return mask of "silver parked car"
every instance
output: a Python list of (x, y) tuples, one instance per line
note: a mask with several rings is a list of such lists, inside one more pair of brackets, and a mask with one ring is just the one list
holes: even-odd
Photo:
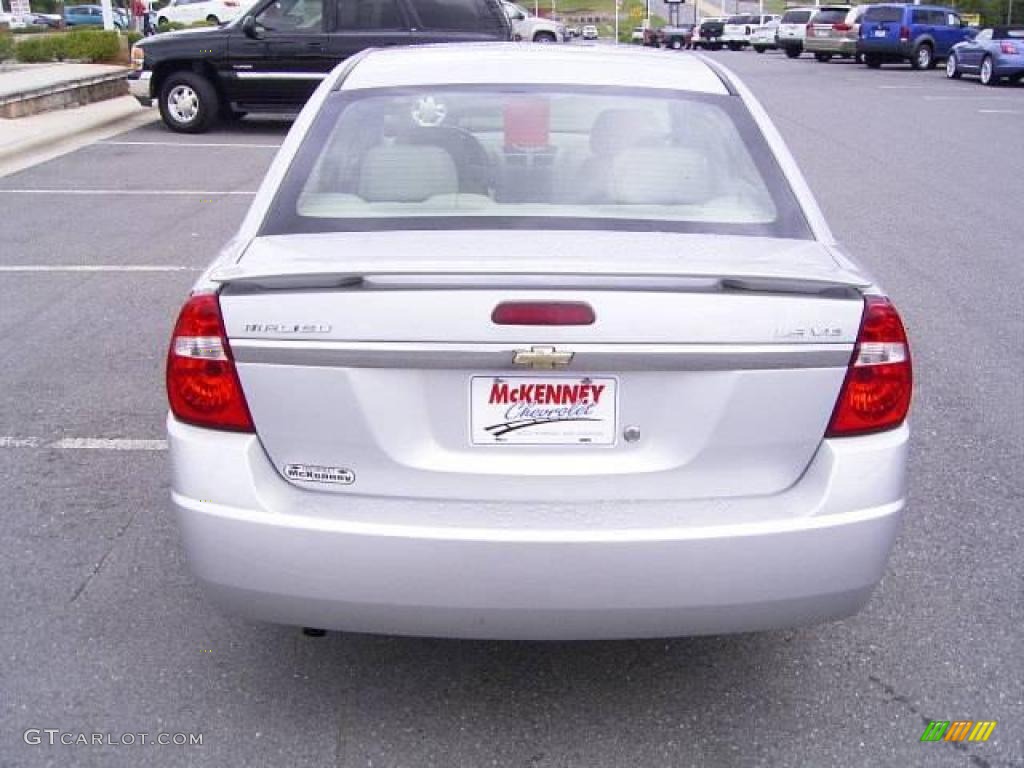
[(358, 55), (331, 73), (307, 104), (274, 161), (240, 230), (197, 283), (174, 328), (167, 369), (173, 498), (192, 571), (215, 602), (252, 618), (308, 627), (412, 635), (491, 638), (617, 638), (750, 631), (832, 619), (858, 611), (883, 574), (905, 501), (911, 366), (902, 320), (882, 291), (837, 245), (782, 139), (750, 93), (732, 74), (701, 57), (609, 48), (554, 48), (493, 44), (384, 49)]

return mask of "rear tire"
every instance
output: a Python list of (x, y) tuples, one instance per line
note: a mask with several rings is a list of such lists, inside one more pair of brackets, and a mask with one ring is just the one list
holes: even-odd
[(994, 75), (994, 64), (991, 56), (986, 55), (981, 64), (979, 71), (979, 78), (981, 83), (986, 86), (998, 86), (999, 78)]
[(793, 59), (797, 58), (801, 55), (802, 51), (800, 48), (794, 47), (785, 47), (785, 54), (788, 58)]
[(962, 75), (958, 67), (957, 57), (955, 53), (950, 53), (949, 57), (947, 58), (945, 71), (947, 79), (960, 79)]
[(216, 26), (220, 24), (219, 19), (215, 15), (211, 14), (206, 17), (206, 21)]
[(761, 54), (765, 53), (766, 49), (764, 46), (753, 46), (754, 51), (759, 54)]
[(539, 32), (534, 35), (533, 42), (538, 43), (553, 43), (557, 41), (555, 35), (549, 32)]
[(672, 39), (669, 44), (669, 47), (674, 50), (681, 50), (684, 46), (682, 41), (678, 39)]
[(826, 63), (830, 61), (833, 55), (823, 52), (818, 52), (814, 54), (816, 60), (821, 63)]
[(882, 65), (882, 59), (880, 55), (876, 54), (865, 54), (863, 58), (865, 64), (868, 68), (879, 69)]
[(913, 69), (918, 70), (932, 69), (935, 65), (933, 51), (930, 45), (926, 43), (921, 43), (914, 49), (911, 60), (911, 65)]
[(167, 127), (176, 132), (187, 133), (198, 133), (205, 132), (215, 123), (220, 111), (219, 97), (215, 88), (206, 78), (191, 71), (177, 71), (168, 76), (164, 82), (160, 92), (159, 107), (162, 119)]

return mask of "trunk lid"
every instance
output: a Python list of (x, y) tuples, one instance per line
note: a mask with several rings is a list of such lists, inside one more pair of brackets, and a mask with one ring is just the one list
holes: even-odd
[[(505, 232), (396, 232), (258, 238), (239, 263), (214, 272), (228, 335), (259, 438), (279, 472), (297, 485), (323, 492), (447, 499), (681, 499), (772, 494), (797, 481), (820, 443), (846, 371), (863, 306), (859, 290), (871, 283), (818, 242), (645, 233)], [(576, 302), (592, 306), (597, 321), (588, 325), (496, 325), (490, 316), (502, 302)]]

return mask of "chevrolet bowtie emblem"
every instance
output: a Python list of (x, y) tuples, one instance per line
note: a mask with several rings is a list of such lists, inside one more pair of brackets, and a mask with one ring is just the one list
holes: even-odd
[(517, 350), (514, 355), (513, 363), (518, 366), (523, 366), (538, 369), (566, 368), (573, 359), (574, 353), (566, 351), (558, 351), (555, 347), (535, 346), (528, 350)]

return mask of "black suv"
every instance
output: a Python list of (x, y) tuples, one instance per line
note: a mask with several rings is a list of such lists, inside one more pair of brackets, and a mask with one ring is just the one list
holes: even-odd
[(511, 27), (499, 0), (260, 0), (231, 23), (217, 27), (161, 34), (138, 42), (131, 51), (133, 72), (128, 81), (133, 95), (146, 107), (156, 98), (164, 121), (172, 130), (189, 133), (205, 132), (218, 119), (237, 119), (249, 112), (297, 112), (335, 65), (365, 48), (443, 42), (511, 40)]

